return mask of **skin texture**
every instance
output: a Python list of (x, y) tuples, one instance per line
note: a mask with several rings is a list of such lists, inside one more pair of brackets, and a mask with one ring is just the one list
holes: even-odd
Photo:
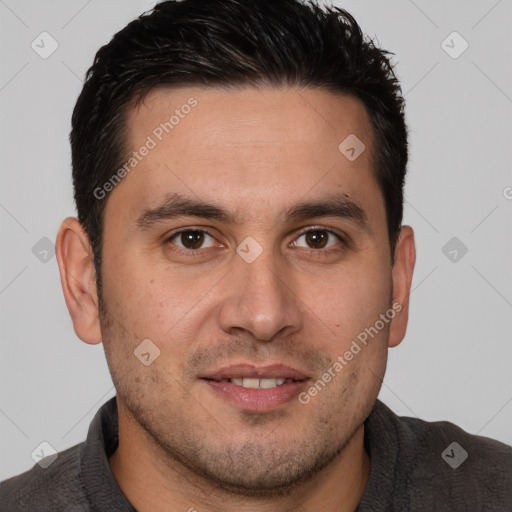
[[(140, 105), (129, 110), (127, 145), (131, 152), (141, 147), (156, 128), (192, 97), (198, 104), (139, 162), (106, 199), (103, 258), (103, 311), (99, 310), (89, 241), (76, 219), (65, 219), (58, 234), (57, 253), (64, 293), (77, 335), (88, 344), (102, 342), (118, 396), (120, 444), (109, 463), (125, 495), (138, 510), (256, 511), (355, 510), (369, 478), (369, 458), (363, 447), (364, 421), (374, 405), (385, 371), (388, 347), (397, 346), (405, 335), (409, 296), (415, 256), (413, 232), (409, 227), (402, 228), (392, 266), (383, 197), (373, 174), (371, 159), (373, 144), (370, 119), (360, 100), (319, 90), (285, 87), (277, 89), (236, 88), (232, 90), (193, 87), (152, 90)], [(350, 347), (353, 340), (395, 304), (402, 309), (306, 406), (295, 399), (269, 412), (244, 411), (210, 388), (199, 376), (226, 365), (248, 361), (258, 367), (280, 362), (301, 371), (315, 383)], [(142, 228), (136, 222), (144, 211), (158, 207), (170, 193), (213, 204), (234, 213), (238, 224), (189, 216), (166, 219)], [(299, 221), (285, 221), (284, 210), (299, 202), (335, 198), (355, 203), (365, 212), (365, 225), (352, 218), (314, 217)], [(349, 134), (355, 134), (367, 148), (355, 161), (350, 161), (337, 148)], [(132, 353), (145, 338), (160, 349), (160, 356), (147, 367)], [(263, 252), (249, 264), (235, 250), (248, 236), (257, 241)], [(202, 245), (192, 250), (180, 236), (168, 239), (183, 228), (207, 231)], [(317, 238), (302, 234), (303, 229), (317, 230)]]

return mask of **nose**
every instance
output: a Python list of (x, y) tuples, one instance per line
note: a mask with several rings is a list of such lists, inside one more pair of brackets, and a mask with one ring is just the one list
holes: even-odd
[(219, 320), (221, 328), (227, 333), (240, 335), (249, 333), (254, 339), (262, 341), (271, 341), (277, 336), (291, 335), (301, 329), (304, 315), (300, 311), (300, 299), (293, 293), (293, 283), (290, 271), (284, 262), (280, 262), (268, 251), (264, 251), (256, 260), (249, 263), (237, 256), (234, 266), (228, 277), (227, 292), (219, 311)]

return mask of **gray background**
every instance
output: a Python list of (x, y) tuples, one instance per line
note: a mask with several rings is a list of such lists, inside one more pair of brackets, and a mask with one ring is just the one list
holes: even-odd
[[(512, 444), (512, 314), (512, 176), (510, 164), (512, 160), (511, 1), (354, 0), (336, 4), (347, 8), (371, 37), (376, 36), (383, 47), (396, 53), (397, 71), (406, 96), (411, 148), (405, 220), (416, 232), (418, 258), (413, 285), (410, 326), (404, 343), (392, 350), (380, 398), (399, 414), (434, 420), (450, 420), (467, 430)], [(60, 451), (83, 440), (96, 409), (114, 394), (101, 345), (87, 346), (75, 336), (62, 294), (56, 261), (47, 238), (53, 243), (61, 220), (73, 212), (68, 136), (72, 109), (96, 50), (124, 25), (154, 3), (137, 0), (50, 0), (0, 0), (0, 51), (1, 159), (0, 220), (2, 239), (0, 290), (2, 329), (0, 416), (1, 447), (0, 479), (28, 469), (34, 464), (30, 454), (44, 440)], [(59, 43), (56, 51), (44, 60), (30, 45), (45, 30)], [(441, 250), (453, 236), (460, 241)], [(465, 44), (455, 31), (470, 45), (457, 59)], [(469, 249), (463, 256), (461, 243)], [(46, 38), (45, 49), (52, 47)]]

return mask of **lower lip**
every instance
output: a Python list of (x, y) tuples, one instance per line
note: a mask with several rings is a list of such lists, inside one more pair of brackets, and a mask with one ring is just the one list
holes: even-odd
[(307, 385), (308, 379), (301, 381), (290, 382), (273, 388), (265, 389), (254, 389), (246, 388), (227, 382), (221, 382), (203, 379), (213, 390), (225, 396), (228, 400), (239, 408), (244, 410), (258, 412), (265, 412), (274, 410), (289, 402), (299, 394)]

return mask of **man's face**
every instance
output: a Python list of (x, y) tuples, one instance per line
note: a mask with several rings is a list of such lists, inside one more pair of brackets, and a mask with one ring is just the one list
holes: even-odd
[[(269, 490), (301, 480), (333, 459), (360, 426), (375, 402), (385, 370), (388, 338), (392, 322), (379, 329), (341, 369), (332, 365), (351, 348), (354, 340), (391, 308), (393, 285), (384, 200), (374, 176), (370, 159), (373, 146), (369, 116), (360, 101), (318, 90), (182, 88), (154, 90), (138, 108), (129, 111), (127, 140), (130, 153), (145, 145), (153, 146), (108, 197), (104, 218), (102, 335), (107, 358), (117, 391), (120, 413), (141, 425), (147, 442), (193, 471), (229, 488)], [(351, 149), (340, 151), (339, 144), (353, 134), (367, 147), (354, 161)], [(213, 205), (215, 209), (204, 207), (176, 215), (176, 208), (193, 202)], [(300, 202), (338, 205), (328, 213), (316, 208), (295, 208)], [(153, 360), (157, 347), (161, 354), (147, 366), (133, 352), (146, 339), (143, 360)], [(160, 127), (177, 111), (181, 112), (168, 134)], [(263, 381), (224, 380), (252, 376), (269, 377)], [(179, 109), (192, 97), (198, 102), (193, 108)], [(307, 392), (321, 379), (316, 394)], [(255, 384), (269, 389), (246, 389)], [(333, 378), (322, 377), (330, 368)]]

